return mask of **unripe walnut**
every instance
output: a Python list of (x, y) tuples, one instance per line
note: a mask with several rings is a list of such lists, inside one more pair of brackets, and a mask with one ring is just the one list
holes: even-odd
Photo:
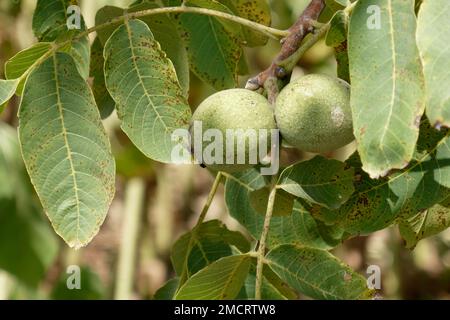
[[(258, 146), (260, 145), (259, 134), (267, 133), (264, 135), (267, 140), (267, 150), (270, 150), (270, 142), (271, 130), (276, 128), (274, 115), (270, 105), (266, 98), (255, 92), (243, 89), (230, 89), (215, 93), (202, 102), (193, 114), (191, 126), (192, 148), (194, 150), (195, 138), (194, 126), (195, 122), (201, 122), (203, 133), (209, 129), (218, 129), (222, 135), (223, 139), (223, 154), (216, 158), (220, 158), (223, 164), (218, 164), (206, 163), (203, 158), (203, 164), (207, 167), (215, 171), (234, 172), (246, 170), (256, 164), (249, 161), (256, 156), (258, 161), (261, 160), (258, 154)], [(248, 142), (253, 138), (240, 134), (249, 129), (256, 134), (257, 141), (256, 145)], [(238, 164), (238, 151), (241, 147), (245, 154), (244, 164)], [(211, 141), (203, 141), (202, 146), (204, 151), (211, 143)], [(226, 152), (234, 150), (228, 160), (232, 164), (227, 164)], [(235, 133), (234, 142), (227, 137), (227, 128), (228, 134)], [(239, 129), (244, 130), (240, 133), (235, 130)], [(260, 130), (265, 128), (265, 132)], [(227, 150), (227, 145), (231, 146)]]
[(276, 121), (282, 137), (286, 143), (303, 151), (318, 153), (328, 152), (344, 146), (354, 140), (350, 102), (350, 85), (343, 80), (324, 75), (312, 74), (297, 79), (286, 86), (280, 93), (277, 99), (275, 113)]

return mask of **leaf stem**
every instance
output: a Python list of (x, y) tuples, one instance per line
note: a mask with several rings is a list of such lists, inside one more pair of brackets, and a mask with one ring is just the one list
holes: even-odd
[(90, 28), (76, 36), (78, 37), (82, 37), (96, 31), (117, 23), (120, 23), (127, 19), (131, 19), (158, 14), (189, 13), (194, 13), (203, 15), (212, 16), (231, 21), (255, 30), (267, 36), (277, 40), (287, 36), (290, 32), (287, 30), (282, 30), (266, 26), (244, 18), (220, 11), (209, 9), (196, 7), (182, 6), (178, 6), (174, 7), (166, 7), (150, 9), (129, 13), (127, 13), (122, 16), (114, 18), (107, 22)]
[(177, 13), (193, 13), (215, 17), (231, 21), (247, 27), (259, 32), (271, 38), (278, 40), (287, 36), (290, 32), (287, 30), (282, 30), (266, 26), (258, 23), (238, 16), (215, 10), (203, 8), (184, 6), (179, 6), (175, 7), (166, 7), (150, 9), (129, 13), (114, 18), (109, 21), (90, 28), (84, 31), (79, 33), (71, 39), (58, 43), (53, 43), (52, 48), (32, 64), (24, 74), (20, 77), (20, 81), (26, 78), (31, 72), (35, 68), (61, 48), (92, 33), (118, 23), (122, 23), (127, 20), (151, 15)]
[(214, 182), (209, 193), (205, 204), (194, 227), (191, 232), (191, 236), (188, 243), (188, 246), (185, 258), (183, 270), (180, 279), (178, 289), (185, 283), (188, 277), (188, 258), (194, 242), (196, 234), (198, 231), (199, 227), (204, 221), (206, 217), (208, 211), (211, 205), (220, 183), (223, 176), (222, 172), (218, 172)]
[(261, 237), (259, 243), (259, 247), (257, 253), (256, 281), (255, 286), (255, 300), (261, 300), (261, 292), (263, 277), (263, 271), (265, 256), (266, 246), (266, 242), (270, 227), (270, 222), (272, 217), (276, 194), (276, 180), (277, 182), (276, 175), (272, 177), (272, 183), (271, 190), (269, 195), (267, 208), (262, 231)]

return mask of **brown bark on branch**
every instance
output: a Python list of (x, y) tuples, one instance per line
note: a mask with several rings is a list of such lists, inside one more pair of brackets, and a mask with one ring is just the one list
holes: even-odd
[[(265, 86), (266, 81), (270, 78), (272, 83), (276, 79), (281, 79), (287, 76), (293, 70), (288, 70), (278, 65), (296, 52), (299, 48), (303, 39), (310, 33), (314, 31), (314, 25), (325, 6), (325, 0), (312, 0), (308, 6), (289, 30), (290, 34), (281, 41), (282, 45), (280, 52), (274, 59), (270, 67), (247, 81), (246, 88), (250, 90), (257, 90)], [(269, 91), (269, 100), (273, 100), (277, 94)]]

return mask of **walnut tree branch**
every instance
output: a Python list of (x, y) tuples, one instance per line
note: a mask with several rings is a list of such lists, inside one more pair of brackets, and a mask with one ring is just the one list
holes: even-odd
[[(309, 33), (313, 32), (320, 14), (325, 6), (325, 0), (312, 0), (310, 3), (294, 24), (289, 29), (289, 35), (281, 41), (282, 45), (280, 52), (274, 59), (270, 67), (247, 81), (246, 88), (252, 90), (257, 90), (265, 86), (267, 80), (268, 81), (272, 82), (276, 79), (281, 79), (287, 76), (292, 70), (288, 70), (284, 67), (280, 66), (280, 64), (294, 54), (299, 48), (303, 40)], [(269, 91), (269, 99), (273, 100), (277, 94)]]

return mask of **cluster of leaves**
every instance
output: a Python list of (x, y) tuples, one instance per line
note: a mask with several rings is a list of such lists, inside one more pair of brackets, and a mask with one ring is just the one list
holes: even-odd
[[(450, 3), (446, 0), (423, 1), (416, 17), (415, 0), (399, 1), (377, 0), (353, 1), (327, 1), (327, 14), (331, 13), (326, 43), (335, 49), (339, 76), (352, 82), (351, 101), (358, 152), (344, 163), (319, 157), (284, 168), (276, 183), (276, 200), (268, 240), (269, 251), (264, 259), (262, 298), (280, 299), (295, 298), (298, 292), (318, 299), (344, 299), (367, 298), (374, 294), (367, 287), (365, 279), (337, 260), (329, 251), (347, 238), (376, 231), (397, 223), (409, 247), (413, 247), (420, 239), (438, 233), (450, 225), (449, 201), (450, 197), (450, 139), (446, 129), (450, 122), (448, 88), (450, 81), (447, 72), (449, 48), (445, 40), (450, 37)], [(119, 18), (127, 13), (183, 4), (232, 14), (266, 25), (270, 25), (270, 11), (266, 0), (192, 0), (137, 1), (127, 9), (106, 6), (96, 16), (97, 37), (90, 47), (85, 25), (79, 30), (66, 31), (68, 0), (39, 0), (33, 19), (33, 29), (39, 43), (19, 53), (8, 61), (5, 67), (6, 80), (0, 80), (0, 105), (4, 105), (15, 93), (22, 96), (19, 114), (19, 139), (26, 168), (43, 206), (56, 232), (71, 246), (76, 248), (87, 244), (99, 230), (114, 195), (115, 164), (108, 139), (100, 121), (116, 109), (124, 132), (144, 155), (161, 162), (170, 162), (171, 151), (176, 142), (171, 139), (172, 130), (189, 126), (190, 110), (187, 100), (190, 70), (218, 90), (235, 87), (238, 75), (247, 72), (242, 47), (264, 45), (268, 39), (252, 30), (221, 18), (190, 13), (148, 15), (139, 19)], [(229, 230), (217, 220), (198, 225), (174, 244), (172, 259), (177, 278), (170, 281), (157, 293), (156, 298), (198, 299), (253, 298), (255, 290), (255, 256), (245, 235)], [(252, 238), (260, 239), (270, 184), (255, 168), (244, 173), (226, 176), (225, 197), (229, 213), (247, 229)], [(20, 204), (8, 191), (0, 189), (0, 197), (11, 199), (10, 207)], [(370, 24), (371, 12), (373, 19), (381, 19)], [(86, 80), (92, 78), (92, 89)]]

